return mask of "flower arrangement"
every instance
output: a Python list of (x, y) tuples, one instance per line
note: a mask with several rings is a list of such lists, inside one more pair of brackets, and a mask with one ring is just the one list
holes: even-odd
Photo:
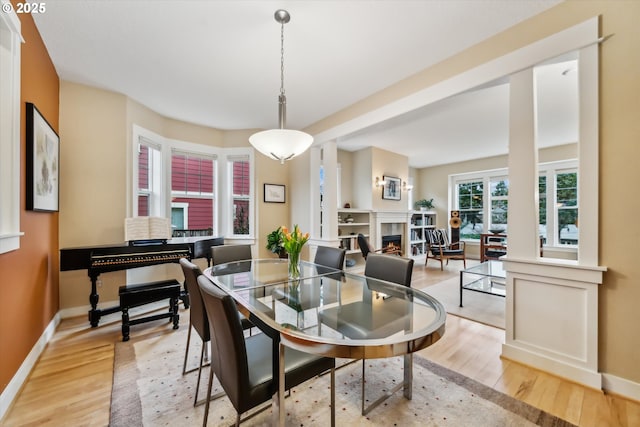
[(297, 223), (294, 227), (293, 231), (289, 232), (288, 228), (284, 226), (281, 227), (282, 239), (282, 246), (287, 253), (289, 258), (288, 264), (290, 277), (296, 279), (300, 277), (300, 254), (304, 245), (309, 240), (309, 232), (303, 234), (299, 229)]

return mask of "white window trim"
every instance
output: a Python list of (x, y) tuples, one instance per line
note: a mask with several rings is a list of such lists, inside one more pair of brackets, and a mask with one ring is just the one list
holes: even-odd
[(20, 248), (20, 237), (24, 235), (20, 230), (20, 194), (21, 190), (20, 179), (21, 106), (20, 97), (21, 45), (24, 41), (21, 35), (21, 23), (12, 8), (7, 8), (11, 12), (4, 12), (6, 3), (10, 5), (9, 0), (2, 0), (3, 11), (0, 15), (0, 22), (1, 40), (4, 48), (0, 50), (0, 73), (2, 77), (0, 89), (0, 199), (2, 203), (0, 207), (0, 253), (6, 253)]
[(181, 229), (186, 229), (188, 224), (188, 209), (189, 203), (176, 202), (172, 202), (171, 205), (171, 214), (173, 214), (173, 209), (181, 209), (183, 212), (183, 223), (180, 228)]
[[(133, 127), (131, 172), (131, 181), (129, 186), (132, 190), (130, 216), (137, 216), (137, 186), (138, 166), (136, 161), (137, 157), (138, 143), (142, 137), (159, 147), (163, 161), (163, 171), (170, 171), (171, 161), (171, 155), (173, 151), (198, 154), (213, 158), (215, 175), (213, 191), (214, 205), (214, 219), (213, 224), (214, 234), (223, 235), (227, 239), (253, 240), (255, 235), (255, 165), (253, 149), (244, 147), (222, 148), (167, 138), (134, 124)], [(233, 235), (232, 190), (232, 182), (228, 165), (229, 161), (240, 157), (250, 162), (250, 191), (249, 200), (254, 202), (249, 203), (249, 220), (250, 224), (249, 235)], [(163, 208), (166, 217), (170, 219), (171, 209), (171, 183), (168, 176), (163, 176), (159, 202)]]

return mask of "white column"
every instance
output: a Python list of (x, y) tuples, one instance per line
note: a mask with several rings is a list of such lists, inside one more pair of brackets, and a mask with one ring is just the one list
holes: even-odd
[(530, 68), (510, 76), (510, 102), (509, 119), (510, 123), (509, 142), (509, 156), (508, 163), (509, 169), (508, 228), (508, 258), (532, 260), (539, 258), (538, 201), (539, 197), (538, 188), (538, 152), (536, 140), (536, 124), (535, 115), (536, 111), (533, 69)]

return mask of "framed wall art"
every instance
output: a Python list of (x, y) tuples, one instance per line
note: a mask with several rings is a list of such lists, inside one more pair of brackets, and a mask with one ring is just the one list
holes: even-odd
[(385, 176), (382, 177), (385, 182), (383, 189), (382, 198), (390, 200), (401, 200), (401, 182), (400, 178)]
[(264, 202), (271, 203), (285, 203), (285, 185), (272, 184), (268, 184), (264, 183)]
[(55, 212), (59, 210), (59, 156), (60, 152), (59, 137), (33, 103), (26, 103), (26, 157), (27, 161), (26, 168), (26, 208), (29, 210), (47, 212)]

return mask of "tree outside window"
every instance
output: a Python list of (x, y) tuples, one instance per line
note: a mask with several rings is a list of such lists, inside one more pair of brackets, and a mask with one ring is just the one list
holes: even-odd
[(483, 216), (484, 196), (484, 183), (481, 181), (475, 181), (458, 184), (458, 208), (460, 212), (460, 216), (462, 221), (461, 226), (460, 237), (464, 239), (480, 239), (480, 234), (484, 232)]

